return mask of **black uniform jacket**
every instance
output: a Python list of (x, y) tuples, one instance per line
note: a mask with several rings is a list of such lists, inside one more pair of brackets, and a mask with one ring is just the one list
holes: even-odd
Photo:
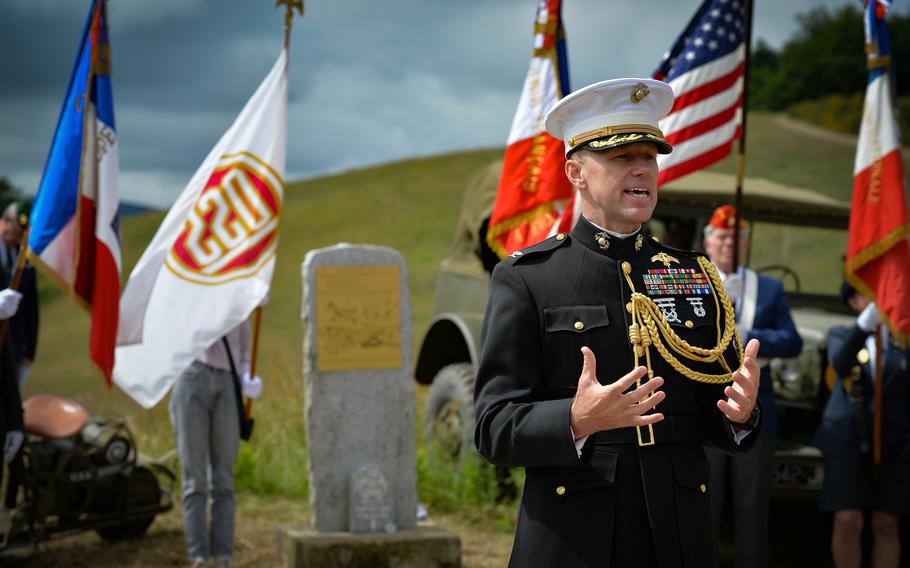
[[(635, 290), (660, 301), (664, 314), (676, 333), (695, 346), (712, 347), (717, 343), (719, 307), (712, 290), (700, 284), (707, 280), (693, 253), (667, 248), (641, 233), (624, 239), (607, 236), (582, 217), (570, 235), (558, 235), (503, 260), (494, 271), (482, 335), (482, 347), (475, 390), (476, 444), (481, 454), (495, 464), (526, 467), (526, 478), (510, 567), (711, 566), (716, 563), (707, 489), (709, 468), (702, 447), (704, 443), (728, 453), (744, 451), (754, 443), (758, 427), (737, 444), (730, 424), (716, 406), (725, 385), (695, 382), (678, 373), (651, 347), (652, 369), (665, 379), (666, 398), (657, 408), (666, 418), (654, 428), (654, 445), (640, 447), (635, 428), (598, 432), (587, 439), (579, 459), (570, 426), (569, 412), (583, 364), (580, 348), (587, 345), (596, 355), (598, 380), (604, 384), (614, 382), (636, 366), (629, 338), (629, 287), (621, 267), (628, 262)], [(706, 373), (722, 374), (721, 365), (683, 361), (686, 365)], [(740, 366), (734, 341), (723, 354), (732, 370)], [(674, 278), (686, 290), (673, 294), (665, 289)], [(647, 429), (643, 429), (644, 442), (650, 441)]]
[[(30, 264), (26, 264), (22, 274), (18, 289), (23, 295), (16, 313), (10, 320), (8, 332), (12, 340), (14, 359), (17, 363), (25, 359), (32, 361), (35, 359), (38, 338), (39, 312), (36, 271)], [(9, 282), (11, 275), (7, 274), (5, 282)]]
[[(16, 361), (13, 344), (9, 331), (0, 347), (0, 447), (4, 443), (6, 434), (8, 431), (24, 430), (22, 403), (17, 380), (16, 367)], [(0, 289), (7, 287), (8, 282), (7, 276), (0, 269)]]

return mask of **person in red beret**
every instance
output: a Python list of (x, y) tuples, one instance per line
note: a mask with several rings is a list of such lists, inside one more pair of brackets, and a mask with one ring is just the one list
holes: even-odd
[(734, 267), (734, 238), (736, 230), (736, 209), (731, 205), (723, 205), (715, 210), (704, 230), (704, 249), (717, 269), (736, 314), (736, 327), (744, 344), (752, 339), (760, 339), (757, 363), (761, 373), (758, 398), (765, 415), (759, 437), (754, 447), (747, 453), (728, 455), (709, 448), (707, 452), (711, 468), (710, 494), (715, 528), (719, 525), (728, 486), (732, 500), (735, 522), (735, 564), (736, 568), (763, 567), (768, 566), (768, 517), (772, 463), (777, 428), (776, 409), (769, 363), (772, 358), (796, 357), (801, 351), (803, 343), (792, 319), (783, 286), (779, 280), (758, 273), (742, 265), (750, 246), (749, 230), (745, 221), (740, 218), (739, 266)]

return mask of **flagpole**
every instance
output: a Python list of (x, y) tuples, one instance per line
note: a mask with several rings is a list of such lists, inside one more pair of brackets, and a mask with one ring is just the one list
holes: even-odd
[[(26, 227), (21, 240), (14, 273), (8, 288), (18, 290), (24, 270), (27, 257), (28, 237), (30, 227)], [(0, 346), (2, 346), (6, 336), (11, 317), (0, 322)]]
[[(260, 332), (262, 311), (262, 306), (258, 306), (255, 311), (252, 335), (251, 362), (250, 373), (250, 377), (255, 377), (256, 365), (258, 353), (258, 345)], [(248, 420), (252, 414), (252, 399), (247, 397), (245, 407), (245, 415)]]
[(284, 36), (283, 43), (284, 49), (289, 50), (290, 40), (290, 34), (293, 23), (293, 13), (294, 9), (297, 9), (299, 16), (303, 18), (304, 10), (304, 4), (303, 0), (276, 0), (276, 7), (285, 4)]
[[(289, 51), (294, 8), (298, 11), (299, 16), (303, 18), (304, 10), (304, 4), (303, 0), (276, 0), (275, 7), (285, 4), (284, 34), (283, 32), (283, 47), (287, 54), (289, 61)], [(252, 335), (251, 359), (250, 376), (255, 378), (255, 374), (258, 352), (258, 346), (260, 333), (262, 312), (262, 306), (258, 306), (255, 311)], [(252, 416), (252, 399), (247, 398), (245, 404), (245, 413), (247, 420)]]
[(739, 141), (739, 152), (737, 158), (735, 204), (735, 223), (733, 255), (733, 264), (734, 270), (738, 270), (740, 263), (740, 227), (743, 197), (743, 187), (745, 168), (746, 135), (749, 81), (750, 71), (752, 25), (753, 15), (753, 0), (746, 0), (744, 42), (745, 52), (743, 85), (741, 127)]

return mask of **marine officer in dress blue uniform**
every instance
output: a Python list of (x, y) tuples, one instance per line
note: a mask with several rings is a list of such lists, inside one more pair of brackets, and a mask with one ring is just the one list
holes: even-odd
[(708, 489), (709, 476), (704, 443), (730, 453), (747, 451), (756, 440), (762, 415), (757, 404), (759, 372), (755, 362), (758, 340), (743, 348), (735, 328), (734, 313), (715, 268), (703, 254), (664, 247), (642, 231), (657, 202), (657, 154), (671, 151), (657, 124), (672, 106), (673, 94), (668, 84), (648, 79), (617, 79), (590, 85), (560, 100), (545, 118), (547, 132), (565, 142), (567, 176), (578, 192), (583, 216), (570, 234), (560, 234), (514, 254), (495, 266), (483, 329), (475, 395), (475, 441), (480, 453), (495, 464), (525, 467), (526, 473), (510, 567), (709, 567), (716, 564)]
[(827, 344), (828, 362), (837, 376), (814, 441), (825, 457), (825, 472), (820, 500), (820, 509), (833, 512), (832, 553), (836, 566), (859, 567), (862, 559), (861, 538), (865, 510), (872, 510), (873, 565), (877, 567), (898, 567), (901, 551), (899, 533), (899, 517), (910, 513), (910, 374), (908, 367), (910, 351), (895, 344), (887, 335), (882, 343), (882, 462), (877, 471), (873, 465), (872, 442), (874, 402), (873, 389), (874, 366), (877, 357), (874, 334), (881, 321), (875, 303), (844, 282), (840, 298), (859, 314), (855, 324), (849, 327), (835, 327), (830, 330)]

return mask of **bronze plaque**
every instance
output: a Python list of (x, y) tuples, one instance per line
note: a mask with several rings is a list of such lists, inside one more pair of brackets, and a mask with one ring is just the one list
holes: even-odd
[(392, 265), (371, 266), (325, 266), (316, 268), (316, 321), (318, 370), (325, 371), (401, 368), (401, 352), (399, 267)]

